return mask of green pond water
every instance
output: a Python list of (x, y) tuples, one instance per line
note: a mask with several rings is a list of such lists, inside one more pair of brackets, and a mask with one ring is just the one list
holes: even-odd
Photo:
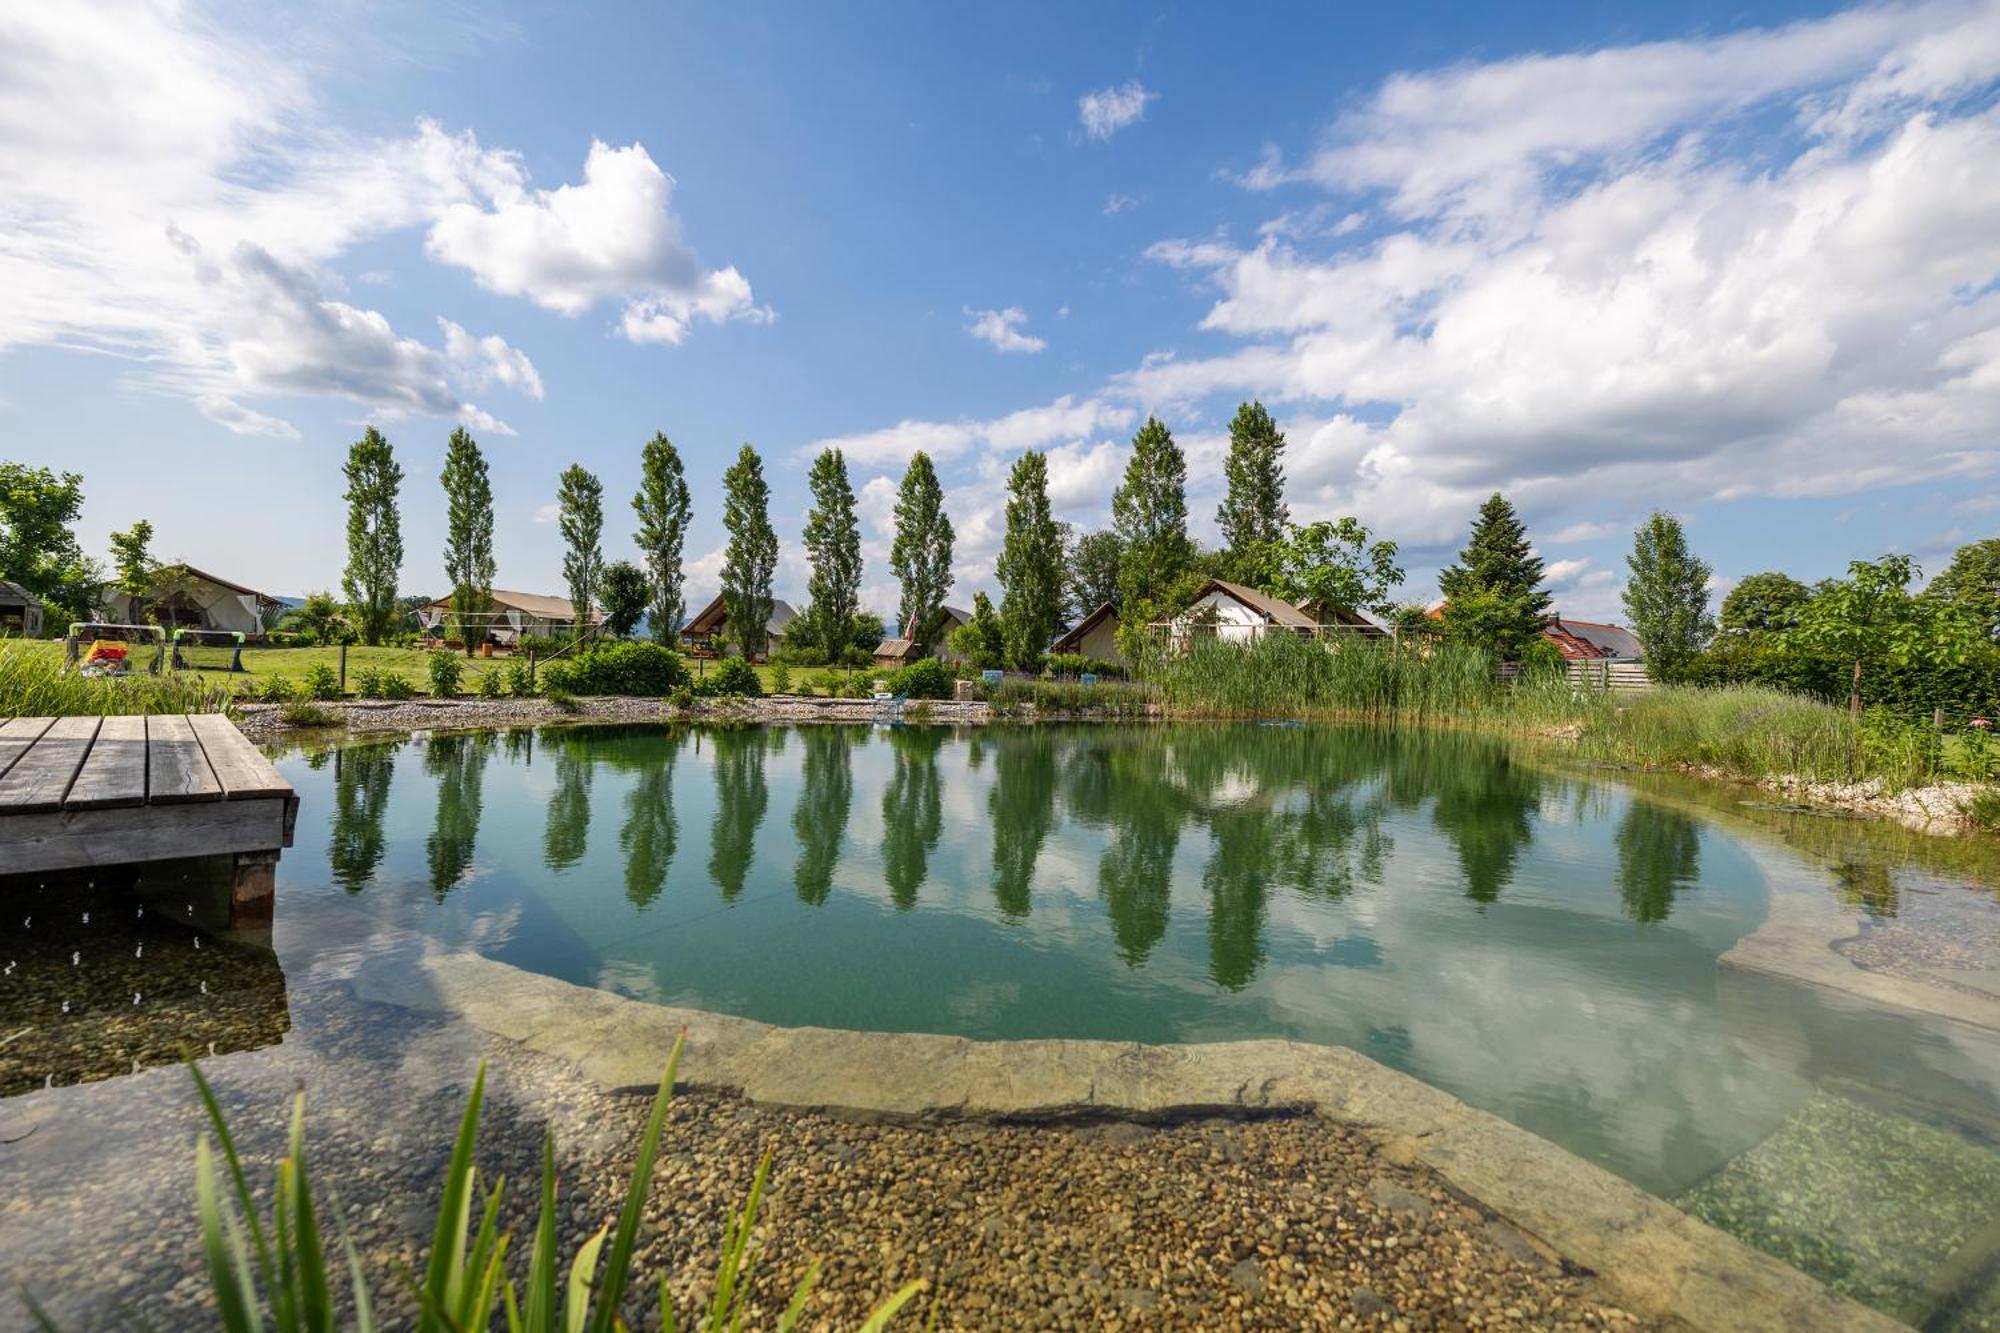
[[(630, 997), (792, 1024), (968, 1035), (1190, 1041), (1277, 1036), (1350, 1046), (1547, 1137), (1883, 1306), (1939, 1326), (1986, 1327), (1978, 1272), (1941, 1305), (1924, 1283), (1997, 1214), (1983, 1183), (2000, 1162), (2000, 1040), (1989, 1032), (1718, 964), (1786, 892), (1829, 895), (1854, 914), (1857, 933), (1950, 907), (1940, 939), (2000, 939), (1990, 873), (1854, 822), (1738, 810), (1743, 794), (1550, 769), (1476, 736), (1357, 728), (1240, 726), (943, 729), (926, 727), (582, 728), (427, 736), (276, 755), (303, 800), (295, 847), (282, 859), (273, 949), (238, 954), (218, 938), (200, 956), (176, 904), (118, 926), (114, 944), (69, 920), (0, 937), (18, 967), (0, 980), (0, 1033), (54, 1013), (60, 995), (119, 1018), (160, 1005), (164, 1036), (116, 1041), (114, 1063), (152, 1060), (187, 1036), (223, 1052), (286, 1041), (285, 988), (385, 949), (446, 946)], [(0, 1054), (4, 1092), (97, 1077), (77, 1041), (43, 1048), (32, 1038)], [(1954, 1188), (1948, 1228), (1925, 1198)], [(1882, 1178), (1884, 1153), (1924, 1165)]]

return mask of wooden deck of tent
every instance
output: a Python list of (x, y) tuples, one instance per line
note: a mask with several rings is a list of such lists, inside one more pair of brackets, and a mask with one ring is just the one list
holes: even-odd
[(296, 792), (225, 716), (205, 715), (15, 718), (0, 724), (0, 875), (127, 866), (151, 861), (220, 856), (232, 857), (231, 924), (255, 927), (271, 920), (275, 866), (283, 848), (291, 845), (298, 804)]

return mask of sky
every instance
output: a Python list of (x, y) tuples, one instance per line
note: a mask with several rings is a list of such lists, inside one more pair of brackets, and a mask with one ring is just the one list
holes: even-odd
[(0, 7), (0, 457), (84, 474), (86, 550), (140, 517), (155, 524), (155, 552), (284, 596), (337, 586), (345, 552), (342, 461), (366, 424), (383, 429), (404, 465), (405, 591), (443, 592), (441, 462), (451, 428), (466, 424), (492, 463), (500, 587), (561, 592), (556, 476), (580, 462), (606, 483), (606, 555), (630, 558), (641, 445), (663, 430), (686, 457), (695, 513), (688, 549), (690, 601), (717, 591), (722, 473), (745, 441), (764, 456), (781, 547), (777, 595), (803, 601), (807, 460), (828, 443), (844, 448), (864, 515), (866, 604), (894, 612), (888, 549), (895, 482), (917, 448), (937, 461), (958, 535), (954, 604), (995, 586), (1006, 470), (1025, 449), (1047, 450), (1058, 516), (1102, 527), (1135, 429), (1156, 414), (1188, 452), (1191, 528), (1212, 544), (1228, 418), (1245, 398), (1265, 401), (1287, 433), (1288, 498), (1296, 521), (1351, 515), (1403, 546), (1406, 600), (1428, 600), (1483, 497), (1498, 488), (1520, 506), (1563, 614), (1615, 620), (1632, 529), (1654, 507), (1679, 513), (1719, 592), (1743, 574), (1776, 567), (1810, 581), (1893, 550), (1936, 572), (1958, 544), (1994, 534), (2000, 485), (2000, 0), (1852, 7), (1804, 4), (1216, 5), (313, 5), (80, 0)]

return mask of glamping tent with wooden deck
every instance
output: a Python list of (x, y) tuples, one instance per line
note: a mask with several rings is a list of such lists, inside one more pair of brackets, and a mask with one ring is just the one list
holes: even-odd
[[(580, 631), (573, 603), (567, 598), (500, 589), (491, 592), (487, 610), (475, 619), (475, 625), (485, 626), (483, 640), (501, 647), (514, 647), (523, 636), (573, 638)], [(428, 634), (439, 639), (456, 633), (448, 595), (418, 608), (416, 614)], [(603, 621), (602, 611), (592, 611), (589, 621), (594, 624)], [(475, 633), (475, 646), (482, 639)]]
[(1055, 639), (1050, 648), (1051, 655), (1080, 655), (1100, 661), (1107, 661), (1129, 666), (1124, 654), (1119, 650), (1116, 637), (1119, 624), (1115, 606), (1108, 600)]
[(136, 596), (117, 590), (108, 591), (98, 618), (103, 621), (131, 625), (156, 624), (164, 627), (240, 633), (255, 640), (274, 627), (286, 606), (279, 598), (187, 565), (163, 566), (148, 589)]
[[(934, 640), (931, 655), (947, 662), (961, 661), (963, 656), (950, 647), (950, 636), (955, 630), (971, 621), (971, 613), (959, 608), (945, 606), (941, 608), (942, 622)], [(878, 645), (873, 654), (874, 662), (887, 670), (908, 665), (917, 660), (914, 641), (907, 632), (898, 637), (886, 638)]]
[(40, 637), (44, 632), (45, 607), (40, 599), (19, 584), (0, 579), (0, 637)]
[[(728, 632), (728, 611), (725, 597), (719, 593), (710, 603), (685, 623), (680, 632), (680, 642), (691, 655), (701, 657), (719, 657), (737, 650)], [(767, 654), (783, 647), (786, 631), (798, 613), (784, 600), (773, 599), (767, 623)]]

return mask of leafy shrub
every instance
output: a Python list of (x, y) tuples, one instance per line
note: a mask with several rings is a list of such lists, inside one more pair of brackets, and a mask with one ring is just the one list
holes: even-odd
[(263, 684), (258, 694), (263, 702), (283, 704), (297, 697), (297, 690), (288, 679), (274, 677)]
[(542, 684), (551, 696), (558, 691), (578, 696), (664, 697), (688, 680), (687, 670), (679, 655), (663, 645), (647, 640), (628, 640), (603, 643), (578, 654), (558, 659), (541, 668)]
[(322, 701), (334, 700), (340, 697), (341, 691), (338, 673), (327, 663), (319, 662), (311, 665), (306, 672), (303, 683), (303, 690), (307, 698)]
[(784, 661), (778, 661), (771, 667), (772, 688), (775, 693), (783, 694), (790, 693), (792, 689), (792, 682), (790, 668)]
[(576, 696), (565, 689), (550, 685), (544, 691), (544, 696), (549, 703), (560, 711), (567, 713), (574, 713), (580, 710)]
[(363, 668), (355, 673), (354, 679), (357, 697), (369, 699), (400, 701), (416, 697), (416, 687), (400, 673), (377, 668)]
[(1050, 654), (1044, 660), (1044, 673), (1054, 677), (1072, 677), (1092, 673), (1104, 679), (1123, 679), (1127, 674), (1123, 665), (1114, 661), (1093, 658), (1083, 654)]
[(827, 665), (829, 659), (826, 650), (814, 643), (783, 647), (769, 656), (774, 667), (779, 664), (801, 667), (817, 667)]
[(842, 671), (829, 667), (819, 673), (815, 680), (816, 688), (827, 696), (833, 698), (840, 697), (846, 687), (847, 677)]
[(493, 700), (501, 698), (504, 693), (504, 683), (501, 671), (498, 667), (488, 666), (479, 673), (476, 686), (479, 696), (483, 699)]
[(669, 702), (672, 707), (681, 711), (691, 711), (695, 705), (695, 695), (690, 686), (685, 683), (676, 687), (669, 696)]
[(428, 670), (430, 693), (436, 698), (449, 698), (457, 695), (464, 669), (464, 660), (456, 651), (446, 649), (432, 651), (428, 656)]
[(709, 678), (713, 683), (712, 689), (715, 694), (760, 697), (763, 692), (761, 682), (753, 666), (740, 657), (729, 657), (718, 663), (717, 669)]
[(899, 670), (890, 677), (890, 692), (910, 698), (940, 700), (949, 699), (953, 692), (953, 676), (945, 664), (935, 658), (925, 658)]
[(312, 727), (335, 725), (340, 719), (337, 713), (310, 699), (295, 699), (285, 703), (280, 710), (280, 718), (285, 724), (293, 726)]
[(508, 694), (523, 698), (533, 697), (537, 692), (535, 682), (528, 662), (524, 656), (517, 655), (506, 664), (506, 681)]
[(538, 659), (546, 659), (566, 646), (565, 640), (545, 635), (521, 635), (516, 646), (516, 652), (524, 657), (531, 653)]

